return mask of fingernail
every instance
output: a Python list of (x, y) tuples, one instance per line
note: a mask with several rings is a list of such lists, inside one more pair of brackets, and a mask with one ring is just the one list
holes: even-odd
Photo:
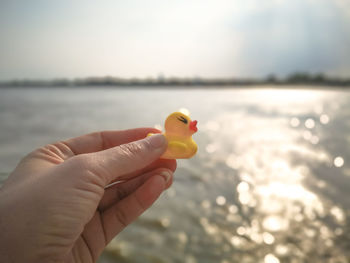
[(164, 179), (166, 184), (170, 181), (172, 174), (170, 171), (165, 170), (160, 173), (160, 174)]
[(164, 135), (160, 134), (155, 134), (153, 135), (148, 137), (147, 139), (151, 145), (151, 146), (155, 148), (159, 148), (163, 147), (166, 143), (166, 139), (165, 139)]

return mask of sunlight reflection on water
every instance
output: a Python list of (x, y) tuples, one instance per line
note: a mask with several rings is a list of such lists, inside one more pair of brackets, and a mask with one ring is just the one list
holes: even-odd
[[(314, 263), (324, 260), (325, 256), (338, 262), (346, 262), (348, 254), (339, 238), (348, 239), (349, 232), (345, 226), (349, 212), (349, 203), (337, 203), (334, 190), (331, 177), (337, 168), (342, 169), (346, 164), (344, 156), (349, 157), (349, 151), (339, 146), (331, 146), (336, 132), (341, 141), (345, 139), (335, 126), (340, 116), (338, 110), (346, 102), (336, 93), (318, 92), (310, 90), (297, 91), (293, 90), (257, 90), (249, 92), (226, 91), (215, 97), (210, 94), (201, 97), (199, 107), (192, 110), (193, 117), (199, 119), (200, 131), (195, 137), (200, 147), (198, 154), (193, 160), (180, 163), (174, 186), (177, 195), (171, 194), (153, 210), (148, 214), (157, 222), (157, 216), (164, 213), (171, 222), (167, 228), (166, 236), (177, 232), (176, 256), (169, 252), (155, 257), (168, 263), (167, 258), (177, 262), (257, 262), (262, 260), (266, 263), (291, 262), (304, 262), (305, 257)], [(206, 105), (206, 101), (215, 111), (208, 112), (200, 105)], [(172, 246), (169, 238), (162, 236), (166, 246)], [(346, 116), (350, 115), (350, 110), (348, 106), (342, 114)], [(349, 132), (350, 126), (342, 125), (343, 132)], [(342, 181), (348, 183), (342, 173), (337, 171)], [(183, 200), (187, 205), (179, 205), (179, 200)], [(132, 236), (129, 231), (124, 237)], [(152, 255), (156, 255), (161, 251), (157, 250)]]

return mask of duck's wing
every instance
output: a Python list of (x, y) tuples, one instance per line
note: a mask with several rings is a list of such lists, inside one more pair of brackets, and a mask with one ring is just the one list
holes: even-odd
[(178, 141), (172, 141), (168, 143), (168, 150), (174, 155), (178, 155), (186, 153), (188, 149), (187, 145)]

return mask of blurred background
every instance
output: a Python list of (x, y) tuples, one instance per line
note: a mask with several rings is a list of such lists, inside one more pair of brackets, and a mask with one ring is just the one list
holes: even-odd
[(98, 130), (119, 129), (147, 126), (161, 128), (168, 113), (181, 110), (199, 121), (199, 131), (193, 136), (200, 148), (197, 155), (189, 160), (180, 160), (173, 185), (150, 210), (112, 241), (100, 258), (99, 263), (122, 262), (178, 262), (197, 263), (261, 262), (266, 263), (293, 262), (350, 262), (350, 14), (350, 0), (250, 0), (106, 1), (12, 1), (2, 0), (0, 6), (0, 183), (6, 179), (21, 158), (34, 149), (44, 144)]

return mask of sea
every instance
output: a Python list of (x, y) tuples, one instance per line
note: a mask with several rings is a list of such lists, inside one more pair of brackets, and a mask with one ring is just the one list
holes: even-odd
[(192, 119), (198, 120), (198, 131), (193, 137), (199, 148), (195, 158), (179, 161), (173, 184), (150, 209), (114, 239), (106, 248), (98, 262), (103, 263), (119, 262), (162, 263), (172, 262), (199, 263), (241, 263), (324, 262), (337, 263), (350, 262), (350, 90), (331, 87), (286, 86), (216, 87), (197, 88), (181, 87), (174, 88), (164, 87), (95, 87), (44, 87), (0, 88), (0, 184), (4, 181), (22, 158), (36, 148), (48, 143), (100, 130), (116, 130), (140, 127), (153, 127), (162, 128), (167, 115), (178, 110), (189, 113)]

